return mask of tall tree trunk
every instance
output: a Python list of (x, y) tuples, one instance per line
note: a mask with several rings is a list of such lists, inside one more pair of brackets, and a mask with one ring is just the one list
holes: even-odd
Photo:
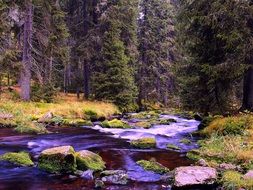
[[(83, 70), (84, 86), (84, 99), (88, 99), (89, 97), (90, 92), (89, 91), (89, 63), (88, 63), (86, 58), (84, 58), (83, 63)], [(83, 26), (84, 36), (87, 36), (89, 28), (88, 17), (89, 17), (88, 6), (89, 1), (87, 0), (83, 0)]]
[(243, 97), (242, 108), (240, 109), (245, 110), (253, 111), (253, 67), (250, 67), (245, 73), (244, 77), (243, 92)]
[(32, 33), (33, 25), (33, 6), (30, 0), (26, 4), (26, 11), (24, 27), (23, 42), (23, 50), (22, 63), (22, 67), (20, 79), (21, 91), (21, 96), (22, 100), (27, 101), (31, 100), (30, 99), (31, 73), (31, 60), (32, 58), (31, 53)]

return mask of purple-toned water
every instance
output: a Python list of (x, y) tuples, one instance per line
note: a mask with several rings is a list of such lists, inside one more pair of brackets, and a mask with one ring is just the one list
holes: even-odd
[[(106, 163), (107, 169), (120, 170), (126, 170), (131, 180), (127, 186), (111, 185), (104, 188), (110, 190), (116, 190), (120, 189), (125, 190), (155, 190), (170, 189), (170, 185), (161, 181), (161, 175), (144, 170), (135, 162), (142, 159), (148, 160), (154, 158), (160, 163), (172, 170), (176, 167), (190, 165), (191, 163), (185, 156), (185, 151), (197, 147), (192, 138), (193, 143), (187, 145), (180, 143), (180, 139), (185, 137), (190, 138), (189, 133), (197, 130), (198, 122), (194, 120), (187, 120), (173, 116), (161, 116), (165, 118), (175, 118), (177, 122), (170, 125), (158, 125), (154, 126), (150, 129), (104, 129), (98, 126), (93, 128), (83, 127), (78, 128), (70, 127), (52, 127), (48, 129), (53, 133), (41, 135), (20, 135), (15, 133), (10, 129), (0, 129), (0, 154), (7, 152), (27, 151), (31, 154), (35, 162), (42, 150), (53, 147), (67, 145), (73, 146), (76, 151), (87, 149), (99, 153), (103, 158)], [(9, 190), (34, 190), (59, 189), (63, 190), (76, 189), (94, 189), (94, 184), (81, 178), (77, 178), (67, 175), (52, 175), (39, 170), (35, 167), (18, 167), (6, 162), (0, 162), (0, 189)], [(140, 138), (141, 137), (154, 137), (157, 141), (158, 148), (149, 150), (140, 150), (132, 148), (128, 140)], [(177, 152), (165, 149), (168, 143), (177, 145), (181, 147), (181, 151)]]

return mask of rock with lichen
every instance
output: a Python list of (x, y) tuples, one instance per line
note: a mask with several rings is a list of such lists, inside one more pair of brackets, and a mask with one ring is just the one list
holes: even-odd
[(128, 178), (129, 178), (126, 172), (127, 171), (119, 170), (109, 170), (101, 172), (102, 180), (104, 183), (109, 184), (115, 184), (126, 185), (128, 182)]
[(187, 167), (180, 167), (175, 169), (174, 186), (177, 187), (187, 187), (197, 185), (210, 185), (215, 183), (218, 177), (218, 173), (217, 173), (216, 169), (209, 167), (193, 166), (189, 166)]

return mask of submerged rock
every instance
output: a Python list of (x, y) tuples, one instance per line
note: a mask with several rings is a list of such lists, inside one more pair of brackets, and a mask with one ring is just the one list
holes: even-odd
[(126, 171), (120, 170), (106, 170), (108, 171), (104, 171), (101, 173), (102, 179), (102, 181), (105, 183), (111, 184), (115, 184), (126, 185), (128, 182), (129, 177), (128, 176)]
[(149, 148), (156, 148), (156, 142), (155, 138), (142, 138), (140, 139), (131, 141), (130, 144), (135, 147), (138, 148), (148, 149)]
[(174, 181), (175, 179), (174, 186), (177, 187), (185, 187), (195, 185), (210, 185), (215, 183), (217, 179), (217, 173), (216, 169), (209, 167), (191, 166), (187, 166), (189, 167), (181, 167), (177, 168), (176, 167)]
[(103, 181), (99, 179), (96, 179), (95, 182), (95, 188), (99, 188), (97, 189), (102, 188), (105, 186), (105, 185)]
[(95, 171), (101, 171), (105, 169), (105, 163), (99, 155), (87, 150), (83, 150), (76, 153), (77, 164), (77, 168), (80, 170), (85, 170), (89, 169)]
[(39, 157), (38, 167), (43, 170), (47, 171), (51, 173), (71, 173), (75, 172), (77, 168), (75, 151), (74, 150), (72, 146), (60, 146), (62, 147), (58, 147), (47, 149), (43, 151), (42, 152)]
[(149, 161), (145, 160), (141, 160), (136, 163), (139, 164), (144, 169), (148, 171), (152, 171), (156, 173), (163, 174), (169, 172), (169, 169), (157, 162), (153, 160)]
[(94, 179), (93, 172), (95, 171), (91, 170), (86, 170), (88, 171), (84, 171), (81, 176), (83, 179), (89, 180), (93, 180)]
[(0, 160), (7, 161), (16, 165), (21, 166), (33, 166), (34, 164), (30, 157), (29, 153), (23, 152), (16, 153), (14, 152), (10, 152), (8, 153), (3, 154), (5, 155), (0, 156)]

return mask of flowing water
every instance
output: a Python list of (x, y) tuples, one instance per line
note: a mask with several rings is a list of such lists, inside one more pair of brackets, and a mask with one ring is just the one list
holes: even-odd
[[(148, 160), (152, 158), (172, 170), (177, 167), (190, 165), (192, 163), (185, 157), (185, 153), (189, 150), (197, 147), (195, 139), (189, 134), (197, 130), (199, 122), (194, 120), (189, 120), (174, 116), (168, 115), (161, 115), (160, 117), (165, 119), (172, 118), (178, 122), (167, 125), (155, 125), (149, 129), (105, 129), (97, 125), (94, 127), (50, 127), (49, 130), (53, 133), (41, 135), (21, 135), (17, 134), (10, 129), (0, 129), (0, 154), (7, 152), (27, 151), (31, 154), (35, 162), (42, 150), (53, 147), (66, 145), (70, 145), (74, 147), (76, 151), (87, 149), (100, 154), (106, 163), (107, 169), (120, 170), (126, 170), (131, 180), (127, 186), (111, 185), (105, 188), (109, 190), (123, 189), (130, 190), (151, 190), (170, 189), (169, 185), (161, 181), (161, 175), (144, 170), (135, 162), (142, 159)], [(18, 167), (6, 162), (0, 162), (0, 189), (20, 190), (27, 189), (31, 190), (56, 189), (61, 189), (65, 190), (72, 189), (93, 189), (94, 183), (74, 176), (64, 175), (52, 175), (39, 170), (35, 167)], [(130, 140), (142, 138), (143, 137), (152, 137), (156, 138), (158, 148), (146, 150), (141, 150), (132, 148), (129, 143)], [(167, 144), (173, 144), (178, 146), (182, 149), (178, 152), (166, 149)], [(191, 139), (192, 143), (185, 145), (179, 141), (183, 138)], [(136, 120), (128, 120), (129, 123), (134, 126)]]

